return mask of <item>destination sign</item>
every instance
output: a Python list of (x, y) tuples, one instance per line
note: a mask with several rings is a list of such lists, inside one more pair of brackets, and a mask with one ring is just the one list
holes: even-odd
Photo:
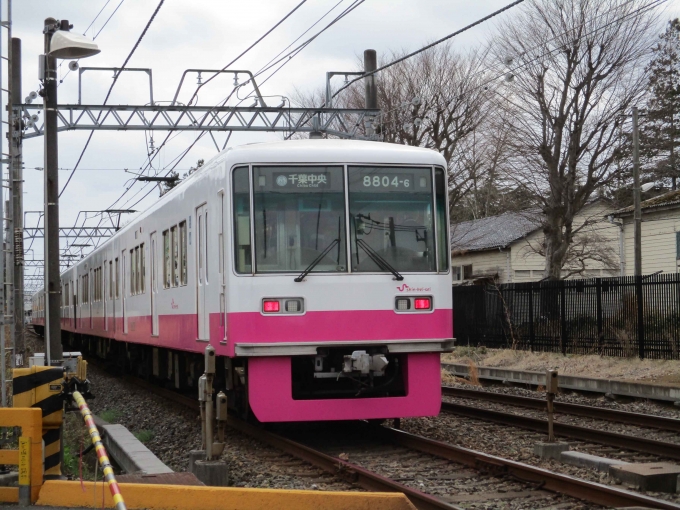
[(274, 173), (273, 177), (275, 185), (274, 188), (328, 188), (330, 185), (330, 173), (306, 172), (301, 172), (284, 173)]

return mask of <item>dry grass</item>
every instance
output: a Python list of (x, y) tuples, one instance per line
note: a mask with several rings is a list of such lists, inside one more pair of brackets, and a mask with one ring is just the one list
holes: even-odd
[(466, 364), (474, 363), (475, 367), (480, 366), (498, 367), (541, 372), (547, 369), (557, 369), (560, 373), (588, 377), (594, 377), (672, 385), (680, 385), (680, 361), (652, 360), (646, 359), (605, 357), (597, 355), (569, 355), (565, 356), (555, 353), (542, 353), (522, 351), (507, 349), (475, 349), (462, 348), (453, 353), (442, 355), (442, 362), (448, 362)]
[(468, 364), (469, 366), (469, 384), (476, 386), (481, 386), (479, 379), (478, 367), (474, 361), (470, 360)]

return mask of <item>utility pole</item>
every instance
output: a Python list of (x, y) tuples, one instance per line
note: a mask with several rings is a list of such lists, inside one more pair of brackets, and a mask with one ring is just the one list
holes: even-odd
[[(365, 86), (365, 109), (377, 109), (378, 102), (377, 93), (376, 78), (375, 74), (370, 74), (364, 78)], [(364, 50), (364, 74), (373, 73), (377, 68), (377, 55), (376, 50), (370, 49)], [(365, 123), (367, 136), (371, 136), (375, 134), (374, 121), (376, 117), (367, 117)]]
[(22, 366), (25, 353), (24, 324), (24, 277), (23, 226), (23, 170), (22, 147), (21, 109), (13, 106), (22, 103), (21, 42), (19, 38), (11, 38), (10, 80), (11, 102), (12, 107), (8, 109), (9, 124), (8, 129), (9, 133), (10, 173), (12, 192), (12, 203), (14, 262), (13, 270), (14, 296), (14, 327), (15, 331), (14, 346), (14, 361), (13, 366)]
[[(45, 266), (46, 312), (47, 323), (45, 329), (46, 355), (49, 366), (60, 366), (63, 355), (61, 340), (60, 305), (59, 238), (59, 209), (57, 121), (57, 97), (56, 58), (49, 55), (52, 35), (58, 28), (56, 18), (46, 18), (44, 24), (45, 45), (43, 86), (42, 94), (44, 99), (44, 188), (45, 210)], [(68, 30), (68, 21), (63, 20), (60, 28)]]
[(632, 111), (633, 135), (633, 161), (634, 193), (634, 253), (635, 275), (636, 308), (637, 312), (637, 331), (639, 356), (642, 360), (645, 355), (644, 307), (644, 300), (642, 282), (641, 232), (641, 194), (639, 160), (639, 140), (638, 117), (638, 108), (633, 106)]
[(632, 111), (633, 135), (633, 157), (634, 197), (634, 258), (635, 276), (642, 276), (641, 238), (641, 191), (640, 180), (639, 157), (639, 141), (638, 118), (638, 108), (633, 106)]

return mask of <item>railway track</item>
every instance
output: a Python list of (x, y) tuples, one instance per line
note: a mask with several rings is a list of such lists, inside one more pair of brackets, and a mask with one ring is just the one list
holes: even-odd
[[(230, 417), (228, 423), (230, 427), (334, 475), (343, 477), (367, 490), (403, 492), (419, 510), (460, 508), (455, 502), (473, 502), (477, 504), (505, 499), (511, 502), (515, 498), (520, 508), (548, 506), (538, 503), (543, 500), (552, 501), (556, 494), (568, 496), (606, 507), (638, 507), (680, 510), (680, 505), (617, 488), (556, 473), (518, 462), (432, 440), (392, 428), (363, 424), (353, 425), (354, 435), (361, 438), (358, 446), (350, 443), (320, 447), (308, 444), (311, 436), (298, 440), (288, 437), (289, 433), (278, 434), (234, 417)], [(427, 462), (429, 474), (414, 474), (410, 471), (405, 477), (387, 476), (360, 464), (362, 455), (389, 463), (388, 450), (392, 452), (402, 465), (416, 465), (417, 470), (421, 462)], [(197, 409), (196, 400), (132, 377), (126, 377), (127, 381), (168, 399), (181, 406)], [(446, 490), (458, 480), (465, 486), (464, 495), (455, 494), (451, 497), (436, 494), (436, 488)], [(431, 493), (413, 488), (414, 483), (428, 479), (435, 482), (428, 485)], [(350, 451), (348, 460), (321, 450), (341, 449)], [(342, 433), (348, 425), (336, 425)], [(289, 435), (300, 434), (300, 427), (295, 426), (297, 431)], [(345, 434), (334, 434), (335, 439)], [(495, 490), (500, 485), (504, 490)]]
[[(680, 432), (680, 420), (647, 414), (634, 413), (598, 407), (554, 401), (554, 408), (556, 413), (566, 414), (621, 423), (625, 424), (676, 432)], [(444, 386), (441, 393), (445, 396), (479, 400), (540, 410), (546, 410), (546, 401), (542, 399), (478, 390), (474, 390)]]
[[(585, 427), (554, 421), (554, 431), (557, 436), (603, 445), (674, 460), (680, 459), (680, 444), (602, 430), (592, 427)], [(524, 429), (547, 434), (548, 426), (547, 420), (513, 413), (489, 409), (473, 405), (469, 405), (443, 401), (442, 406), (443, 411), (468, 418), (476, 419)], [(491, 401), (507, 405), (514, 405), (510, 401), (494, 400)], [(475, 399), (476, 395), (461, 397)], [(597, 419), (606, 419), (599, 416)], [(453, 396), (449, 392), (448, 396)]]

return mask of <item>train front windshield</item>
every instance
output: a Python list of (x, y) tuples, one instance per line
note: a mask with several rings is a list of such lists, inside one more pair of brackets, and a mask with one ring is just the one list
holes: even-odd
[(256, 272), (301, 272), (323, 254), (313, 270), (317, 272), (346, 272), (346, 240), (344, 181), (342, 167), (311, 166), (307, 167), (255, 167), (253, 173), (256, 264)]
[(447, 269), (445, 203), (443, 171), (437, 169), (437, 225), (435, 221), (435, 203), (432, 167), (347, 166), (346, 175), (344, 166), (256, 166), (252, 168), (252, 218), (254, 230), (254, 257), (251, 256), (250, 233), (246, 231), (251, 214), (247, 191), (247, 167), (234, 170), (235, 233), (237, 238), (236, 269), (242, 273), (251, 273), (254, 258), (254, 273), (298, 273), (309, 269), (313, 272), (333, 273), (343, 272), (387, 272), (391, 269), (401, 272), (437, 272), (437, 251), (441, 252), (440, 271)]

